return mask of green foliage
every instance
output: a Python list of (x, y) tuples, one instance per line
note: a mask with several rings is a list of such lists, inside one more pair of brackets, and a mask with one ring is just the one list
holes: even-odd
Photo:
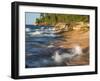
[(41, 17), (36, 19), (36, 23), (46, 22), (48, 25), (54, 25), (59, 22), (69, 23), (72, 22), (77, 22), (81, 21), (85, 22), (89, 22), (89, 16), (87, 15), (79, 15), (65, 14), (57, 14), (45, 13), (41, 13), (40, 16)]

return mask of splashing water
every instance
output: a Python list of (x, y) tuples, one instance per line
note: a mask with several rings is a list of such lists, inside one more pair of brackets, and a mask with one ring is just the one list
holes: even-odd
[(31, 31), (30, 28), (25, 28), (26, 33), (27, 32), (30, 32)]
[(61, 63), (63, 60), (61, 56), (60, 54), (59, 56), (59, 51), (56, 51), (54, 55), (53, 57), (52, 55), (52, 57), (56, 63)]
[(77, 55), (81, 55), (82, 53), (82, 49), (79, 45), (75, 45), (73, 51), (74, 54)]
[(78, 45), (76, 45), (72, 50), (72, 52), (71, 53), (63, 52), (60, 54), (59, 50), (55, 51), (54, 56), (52, 56), (52, 57), (56, 63), (60, 63), (65, 61), (66, 60), (70, 60), (74, 57), (77, 58), (75, 56), (77, 55), (78, 58), (82, 53), (82, 48)]
[(34, 35), (32, 36), (37, 35), (41, 34), (41, 32), (39, 31), (35, 31), (37, 32), (32, 32), (31, 35)]

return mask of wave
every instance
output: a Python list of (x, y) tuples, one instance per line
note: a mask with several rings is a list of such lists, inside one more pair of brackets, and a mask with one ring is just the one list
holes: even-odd
[(48, 45), (50, 46), (46, 46), (49, 48), (56, 47), (53, 45)]
[(53, 33), (48, 33), (41, 31), (37, 31), (28, 33), (30, 36), (41, 37), (58, 37), (61, 36)]
[(30, 32), (32, 30), (29, 28), (25, 28), (26, 33), (27, 32)]
[(61, 55), (59, 50), (55, 51), (54, 55), (52, 56), (52, 60), (53, 58), (56, 63), (61, 63), (65, 61), (71, 62), (69, 61), (72, 60), (74, 58), (81, 58), (79, 57), (83, 54), (82, 49), (80, 46), (76, 45), (72, 50), (72, 52), (70, 53), (66, 52), (62, 52)]
[(37, 31), (29, 33), (31, 36), (43, 34), (42, 33), (41, 31)]

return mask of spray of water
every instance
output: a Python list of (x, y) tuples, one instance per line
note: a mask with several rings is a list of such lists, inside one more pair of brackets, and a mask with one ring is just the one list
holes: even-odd
[(81, 55), (82, 53), (82, 49), (79, 45), (75, 45), (72, 51), (73, 53), (73, 54), (77, 55)]
[(59, 51), (56, 51), (54, 55), (53, 57), (52, 55), (52, 57), (56, 63), (61, 63), (63, 60), (61, 55), (59, 55)]
[(68, 52), (64, 53), (66, 52), (62, 52), (62, 54), (59, 54), (59, 50), (58, 50), (55, 52), (53, 57), (52, 57), (56, 63), (60, 63), (67, 59), (71, 60), (71, 59), (75, 57), (76, 58), (75, 56), (77, 55), (79, 58), (82, 53), (82, 49), (79, 45), (75, 45), (73, 49), (72, 48), (72, 53), (66, 53)]

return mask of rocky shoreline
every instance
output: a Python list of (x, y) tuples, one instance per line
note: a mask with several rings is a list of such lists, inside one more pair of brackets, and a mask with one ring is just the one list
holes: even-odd
[[(40, 47), (40, 43), (38, 47), (38, 45), (34, 45), (31, 47), (30, 47), (31, 49), (27, 50), (30, 52), (28, 53), (27, 51), (26, 58), (27, 62), (26, 63), (26, 68), (40, 67), (44, 67), (45, 65), (45, 67), (60, 66), (73, 66), (84, 65), (88, 65), (89, 63), (89, 53), (90, 55), (89, 50), (89, 29), (87, 25), (86, 24), (86, 29), (83, 28), (83, 25), (78, 25), (78, 26), (76, 25), (72, 26), (65, 23), (59, 23), (57, 26), (56, 24), (53, 30), (56, 32), (54, 34), (62, 36), (63, 37), (59, 40), (53, 41), (50, 42), (50, 46), (45, 47), (45, 46)], [(62, 53), (58, 53), (58, 56), (63, 55), (65, 53), (71, 54), (70, 51), (71, 50), (72, 52), (72, 49), (76, 46), (78, 45), (82, 50), (82, 54), (78, 57), (76, 57), (72, 59), (69, 62), (68, 60), (60, 63), (56, 63), (52, 57), (53, 56), (54, 56), (56, 51), (60, 51)]]
[(55, 42), (55, 46), (57, 47), (66, 48), (64, 49), (72, 48), (76, 45), (78, 45), (84, 50), (82, 56), (81, 54), (80, 58), (76, 59), (76, 58), (71, 61), (70, 64), (71, 65), (82, 65), (87, 64), (85, 65), (89, 64), (89, 31), (83, 32), (85, 31), (79, 31), (81, 30), (77, 31), (73, 30), (75, 31), (71, 31), (62, 33), (63, 37), (64, 35), (64, 40), (63, 41), (59, 41)]
[(54, 26), (56, 34), (58, 34), (62, 35), (64, 39), (60, 41), (56, 41), (54, 44), (55, 47), (69, 49), (69, 48), (73, 48), (75, 45), (79, 45), (83, 50), (85, 50), (81, 56), (79, 57), (81, 58), (73, 59), (70, 63), (70, 65), (83, 65), (87, 64), (85, 65), (89, 64), (89, 24), (88, 23), (80, 22), (76, 22), (68, 24), (66, 23), (60, 23), (62, 22), (58, 23)]

